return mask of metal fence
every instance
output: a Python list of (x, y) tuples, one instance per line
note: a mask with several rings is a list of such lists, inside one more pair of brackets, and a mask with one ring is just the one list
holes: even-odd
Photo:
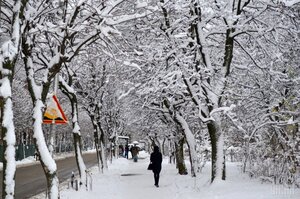
[[(34, 156), (35, 152), (35, 146), (33, 145), (27, 145), (19, 144), (21, 145), (16, 145), (16, 161), (21, 160), (30, 156)], [(3, 145), (0, 145), (0, 162), (3, 162), (4, 156)]]

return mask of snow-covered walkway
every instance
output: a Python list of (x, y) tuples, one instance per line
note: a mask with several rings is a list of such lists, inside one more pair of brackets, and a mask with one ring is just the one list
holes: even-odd
[(147, 168), (149, 161), (149, 157), (144, 155), (144, 159), (139, 159), (138, 162), (134, 162), (130, 159), (120, 158), (116, 160), (109, 166), (109, 170), (102, 174), (94, 175), (93, 180), (93, 191), (81, 191), (79, 195), (78, 192), (71, 190), (66, 190), (61, 193), (61, 197), (65, 199), (69, 198), (72, 199), (78, 198), (82, 199), (87, 198), (92, 199), (92, 198), (115, 199), (135, 199), (144, 198), (142, 199), (153, 198), (157, 199), (164, 198), (169, 199), (182, 198), (178, 192), (180, 185), (176, 184), (181, 182), (174, 179), (178, 176), (174, 165), (168, 165), (165, 159), (163, 163), (163, 168), (161, 175), (160, 187), (158, 188), (154, 187), (154, 182), (153, 175), (152, 171), (148, 171)]
[(161, 174), (160, 187), (155, 188), (152, 172), (146, 169), (149, 162), (149, 157), (144, 154), (145, 158), (140, 160), (136, 163), (131, 160), (121, 158), (114, 160), (113, 164), (109, 165), (109, 170), (102, 174), (97, 171), (97, 169), (93, 171), (93, 191), (87, 191), (84, 189), (77, 191), (65, 188), (61, 193), (61, 199), (96, 199), (196, 199), (200, 198), (205, 199), (289, 199), (300, 199), (300, 189), (288, 189), (281, 186), (276, 186), (266, 183), (262, 183), (257, 179), (251, 179), (244, 174), (240, 173), (236, 163), (227, 163), (227, 181), (217, 182), (213, 185), (209, 184), (210, 172), (209, 164), (197, 178), (191, 178), (189, 175), (183, 176), (178, 175), (174, 164), (168, 164), (167, 159), (164, 160)]

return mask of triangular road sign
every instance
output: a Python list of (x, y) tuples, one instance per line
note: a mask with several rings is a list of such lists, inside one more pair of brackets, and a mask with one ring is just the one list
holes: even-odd
[(56, 96), (54, 95), (52, 95), (52, 96), (47, 103), (46, 111), (45, 112), (43, 118), (43, 123), (48, 124), (64, 124), (68, 123), (68, 121), (60, 105)]

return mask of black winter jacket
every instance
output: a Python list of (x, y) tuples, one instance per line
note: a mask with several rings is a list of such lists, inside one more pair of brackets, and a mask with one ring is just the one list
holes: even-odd
[(152, 162), (153, 166), (153, 172), (160, 172), (161, 168), (162, 159), (162, 155), (158, 150), (154, 150), (154, 151), (155, 152), (151, 153), (150, 160)]

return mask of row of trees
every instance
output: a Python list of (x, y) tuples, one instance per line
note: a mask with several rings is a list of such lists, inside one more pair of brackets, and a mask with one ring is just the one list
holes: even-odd
[[(15, 161), (14, 157), (16, 134), (26, 128), (30, 128), (47, 180), (49, 198), (59, 198), (56, 164), (47, 147), (42, 119), (48, 94), (53, 90), (53, 81), (58, 82), (61, 97), (66, 96), (69, 102), (67, 112), (71, 119), (75, 153), (79, 172), (83, 183), (85, 178), (85, 166), (81, 155), (82, 141), (82, 124), (92, 126), (99, 167), (103, 171), (107, 166), (106, 161), (108, 140), (112, 140), (118, 135), (131, 132), (139, 132), (138, 136), (148, 139), (150, 143), (160, 145), (165, 155), (169, 155), (171, 160), (175, 157), (179, 174), (188, 174), (184, 159), (185, 142), (187, 144), (191, 165), (191, 176), (196, 177), (207, 160), (206, 155), (210, 154), (212, 165), (211, 182), (226, 179), (225, 164), (226, 148), (233, 147), (238, 150), (238, 155), (243, 164), (243, 171), (252, 175), (270, 177), (277, 183), (298, 184), (299, 152), (299, 55), (299, 2), (288, 3), (284, 1), (246, 0), (221, 1), (209, 0), (168, 0), (113, 0), (57, 1), (5, 0), (0, 2), (0, 38), (1, 116), (2, 126), (1, 133), (4, 147), (3, 178), (3, 198), (13, 198), (14, 194)], [(33, 114), (27, 117), (20, 117), (20, 113)], [(89, 117), (90, 123), (82, 115)], [(28, 124), (31, 117), (33, 125)], [(25, 102), (30, 97), (31, 103)]]
[[(229, 146), (238, 147), (243, 164), (242, 170), (256, 176), (267, 177), (276, 183), (295, 184), (299, 185), (299, 133), (299, 93), (297, 89), (299, 85), (299, 59), (294, 55), (299, 54), (299, 36), (297, 32), (299, 24), (299, 3), (284, 4), (284, 2), (262, 1), (165, 1), (161, 0), (160, 14), (150, 28), (147, 22), (142, 21), (140, 26), (148, 29), (149, 46), (153, 46), (153, 50), (145, 52), (148, 57), (153, 57), (149, 62), (146, 76), (148, 80), (140, 91), (147, 101), (144, 106), (159, 114), (156, 116), (172, 130), (164, 133), (164, 140), (171, 137), (175, 142), (176, 150), (183, 150), (182, 146), (185, 141), (189, 148), (191, 167), (191, 175), (196, 177), (196, 172), (201, 170), (201, 157), (197, 156), (197, 151), (208, 150), (203, 146), (209, 136), (212, 166), (211, 181), (226, 179), (225, 165), (225, 151)], [(180, 161), (182, 152), (176, 151), (179, 173), (186, 173), (184, 162)], [(153, 74), (149, 78), (149, 70)], [(142, 40), (143, 44), (148, 41)]]
[[(101, 101), (104, 97), (102, 89), (105, 83), (105, 67), (107, 63), (103, 62), (103, 72), (99, 64), (101, 60), (94, 56), (101, 57), (101, 53), (106, 54), (106, 59), (112, 59), (118, 52), (117, 36), (121, 34), (116, 25), (152, 14), (153, 7), (146, 8), (137, 6), (135, 2), (122, 0), (110, 1), (100, 1), (96, 0), (86, 1), (41, 1), (19, 0), (15, 1), (5, 0), (0, 3), (1, 17), (1, 54), (0, 58), (1, 66), (1, 108), (2, 129), (1, 133), (4, 148), (3, 177), (3, 198), (14, 198), (14, 181), (16, 165), (14, 157), (15, 145), (15, 130), (13, 118), (12, 87), (15, 69), (20, 68), (20, 80), (23, 84), (22, 74), (26, 77), (26, 87), (32, 102), (32, 108), (26, 104), (24, 108), (32, 111), (32, 132), (37, 151), (40, 157), (40, 161), (47, 178), (48, 198), (59, 198), (57, 171), (56, 165), (47, 147), (42, 122), (47, 97), (52, 89), (52, 82), (57, 78), (62, 92), (69, 98), (71, 105), (71, 120), (73, 128), (74, 147), (79, 171), (82, 181), (85, 177), (85, 166), (81, 154), (81, 134), (78, 119), (79, 113), (77, 95), (81, 95), (86, 100), (83, 107), (91, 118), (94, 130), (96, 148), (103, 148), (103, 128), (100, 121), (102, 106)], [(95, 70), (85, 74), (87, 67), (81, 67), (76, 71), (84, 56), (88, 62)], [(117, 62), (130, 65), (125, 56)], [(76, 75), (80, 75), (84, 79), (81, 81), (75, 81)], [(100, 88), (94, 90), (88, 88), (95, 85)], [(83, 84), (90, 81), (94, 84)], [(78, 93), (73, 89), (78, 87)], [(61, 77), (56, 76), (61, 72)], [(102, 79), (100, 85), (98, 79)]]

